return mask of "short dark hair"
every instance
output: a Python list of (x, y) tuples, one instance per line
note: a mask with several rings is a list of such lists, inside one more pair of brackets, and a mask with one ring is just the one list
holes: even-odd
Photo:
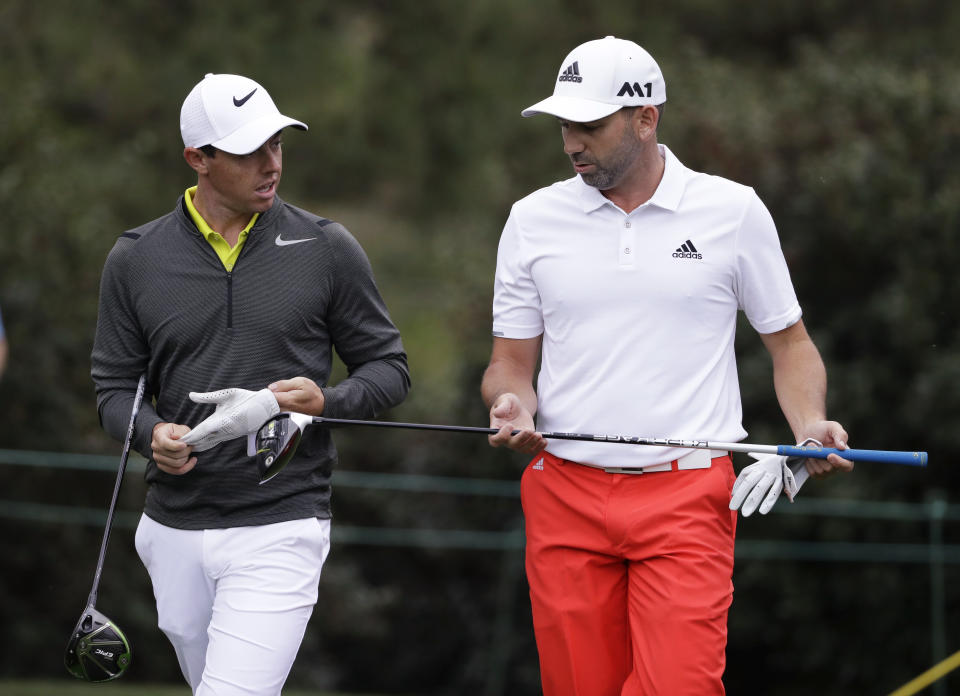
[(197, 148), (202, 151), (206, 156), (211, 157), (215, 157), (217, 150), (213, 145), (208, 144)]
[[(665, 106), (665, 102), (654, 106), (658, 111), (658, 129), (662, 120)], [(623, 107), (620, 111), (623, 115), (628, 116), (640, 106), (633, 106), (631, 107)]]

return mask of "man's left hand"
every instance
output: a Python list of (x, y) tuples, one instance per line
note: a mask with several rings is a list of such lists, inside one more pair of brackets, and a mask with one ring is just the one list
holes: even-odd
[[(847, 449), (848, 434), (838, 422), (822, 420), (811, 424), (798, 434), (797, 441), (801, 443), (812, 439), (824, 447), (840, 449)], [(854, 463), (832, 453), (827, 459), (817, 459), (807, 458), (806, 467), (809, 474), (815, 478), (823, 478), (839, 471), (848, 473), (854, 469)]]
[(325, 409), (325, 397), (321, 387), (312, 380), (306, 377), (299, 376), (290, 379), (280, 380), (269, 385), (268, 389), (273, 393), (282, 411), (290, 411), (315, 416), (322, 416)]

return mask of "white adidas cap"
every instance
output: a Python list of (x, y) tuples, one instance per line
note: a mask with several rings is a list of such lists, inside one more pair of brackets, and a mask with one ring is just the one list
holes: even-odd
[(573, 122), (584, 123), (601, 119), (624, 107), (663, 104), (666, 100), (665, 83), (659, 67), (650, 54), (634, 42), (608, 36), (603, 39), (588, 41), (571, 51), (562, 64), (553, 95), (523, 110), (522, 114), (525, 118), (542, 112)]
[(210, 145), (229, 153), (240, 155), (251, 153), (284, 127), (290, 126), (307, 130), (306, 124), (281, 114), (268, 93), (263, 87), (251, 79), (237, 75), (208, 73), (190, 92), (182, 105), (180, 117), (180, 128), (185, 147), (199, 147)]

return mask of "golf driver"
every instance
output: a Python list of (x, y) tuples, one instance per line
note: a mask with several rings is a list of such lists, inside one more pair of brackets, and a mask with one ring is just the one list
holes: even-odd
[(67, 646), (65, 656), (65, 665), (68, 671), (76, 677), (89, 682), (100, 682), (112, 680), (122, 675), (131, 662), (132, 649), (120, 628), (95, 608), (100, 580), (119, 493), (124, 475), (135, 423), (145, 388), (145, 374), (139, 380), (133, 404), (116, 481), (109, 509), (92, 587), (87, 600), (87, 605), (75, 627)]
[[(291, 412), (283, 412), (268, 421), (255, 433), (248, 436), (248, 456), (256, 456), (261, 485), (275, 476), (287, 465), (293, 456), (307, 425), (314, 424), (337, 426), (365, 426), (482, 434), (490, 435), (499, 432), (493, 428), (424, 424), (317, 417)], [(810, 444), (794, 445), (766, 445), (710, 441), (654, 438), (631, 436), (541, 432), (546, 439), (559, 439), (698, 449), (713, 449), (744, 453), (769, 454), (824, 459), (833, 453), (851, 461), (877, 462), (919, 466), (927, 466), (927, 452), (850, 449), (842, 450)]]
[(278, 474), (291, 460), (299, 445), (305, 427), (315, 421), (314, 417), (294, 412), (282, 412), (268, 420), (257, 432), (248, 435), (247, 455), (252, 457), (256, 456), (260, 484), (267, 482)]

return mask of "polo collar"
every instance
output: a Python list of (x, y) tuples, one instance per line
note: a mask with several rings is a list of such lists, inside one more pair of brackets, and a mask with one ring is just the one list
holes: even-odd
[[(198, 188), (194, 186), (189, 188), (185, 191), (183, 199), (189, 215), (195, 225), (208, 242), (213, 243), (217, 240), (223, 239), (217, 232), (212, 229), (193, 204), (193, 198)], [(245, 240), (250, 230), (256, 222), (261, 213), (254, 213), (240, 234), (240, 241)]]
[[(654, 194), (646, 205), (653, 205), (671, 211), (676, 211), (679, 207), (687, 181), (687, 169), (664, 144), (658, 144), (658, 148), (665, 164), (662, 178)], [(576, 178), (581, 203), (584, 213), (590, 213), (606, 205), (615, 205), (602, 194), (600, 190), (585, 183), (579, 174)]]

